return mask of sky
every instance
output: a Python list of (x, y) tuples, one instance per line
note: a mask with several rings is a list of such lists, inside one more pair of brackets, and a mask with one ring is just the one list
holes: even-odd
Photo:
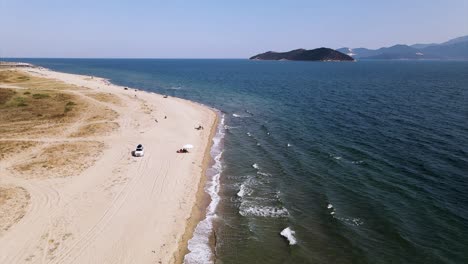
[(311, 49), (321, 47), (339, 48), (344, 47), (357, 47), (376, 48), (398, 44), (437, 43), (468, 34), (468, 0), (394, 0), (390, 1), (368, 0), (331, 0), (327, 1), (299, 0), (280, 1), (270, 0), (230, 1), (200, 0), (196, 1), (158, 0), (121, 1), (117, 0), (0, 0), (0, 57), (125, 58), (246, 58), (265, 51), (285, 51), (298, 48)]

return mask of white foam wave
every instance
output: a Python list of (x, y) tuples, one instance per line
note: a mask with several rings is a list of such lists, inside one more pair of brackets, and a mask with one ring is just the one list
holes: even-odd
[(247, 118), (251, 116), (244, 115), (233, 113), (232, 116), (238, 118)]
[(250, 195), (252, 192), (252, 190), (245, 185), (247, 184), (242, 184), (237, 194), (238, 197), (244, 197), (246, 195)]
[(252, 136), (250, 132), (245, 133), (250, 137)]
[(259, 170), (258, 172), (257, 170), (257, 174), (259, 175), (266, 176), (271, 176), (271, 174), (263, 172)]
[(283, 207), (263, 206), (247, 206), (241, 205), (239, 213), (243, 216), (247, 216), (268, 217), (285, 217), (289, 216), (289, 213), (287, 209)]
[(257, 174), (259, 175), (266, 176), (271, 176), (271, 174), (261, 171), (261, 170), (260, 166), (256, 163), (255, 162), (252, 166), (253, 168), (257, 170)]
[(279, 233), (288, 240), (290, 245), (294, 245), (297, 244), (297, 241), (294, 235), (295, 235), (295, 231), (294, 231), (289, 227), (286, 228)]
[(327, 207), (328, 209), (332, 209), (333, 207), (333, 205), (332, 204), (328, 204)]
[(336, 160), (341, 160), (342, 158), (342, 157), (337, 155), (331, 154), (329, 154), (329, 158), (330, 157)]
[(248, 176), (246, 180), (242, 183), (237, 194), (238, 197), (250, 196), (253, 192), (252, 186), (254, 186), (258, 183), (253, 176)]
[(335, 218), (337, 219), (348, 225), (353, 226), (359, 226), (365, 223), (359, 218), (344, 218), (346, 217), (341, 218), (337, 217), (339, 218)]
[(206, 173), (212, 175), (205, 188), (205, 191), (211, 196), (211, 201), (206, 211), (206, 216), (196, 227), (192, 238), (188, 242), (188, 247), (189, 253), (184, 256), (184, 263), (188, 264), (209, 263), (213, 263), (213, 253), (209, 243), (209, 239), (212, 233), (213, 227), (213, 221), (216, 217), (215, 211), (220, 199), (219, 193), (220, 183), (220, 176), (222, 169), (221, 157), (223, 152), (222, 149), (222, 141), (225, 135), (224, 124), (225, 116), (222, 114), (218, 128), (217, 133), (213, 139), (213, 145), (210, 153), (214, 160), (214, 164)]
[(293, 146), (289, 143), (287, 143), (287, 147), (290, 147)]
[(239, 127), (227, 126), (229, 125), (224, 125), (224, 129), (227, 130), (238, 128)]

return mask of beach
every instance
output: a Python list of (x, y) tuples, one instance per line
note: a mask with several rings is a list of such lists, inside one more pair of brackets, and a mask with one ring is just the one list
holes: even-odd
[[(217, 113), (211, 108), (186, 100), (143, 91), (132, 87), (117, 86), (102, 78), (57, 72), (38, 67), (24, 67), (13, 69), (0, 69), (0, 73), (9, 70), (0, 81), (1, 98), (6, 98), (1, 110), (11, 116), (0, 118), (0, 229), (0, 263), (170, 263), (181, 262), (189, 238), (201, 214), (205, 171), (210, 161), (209, 152), (217, 122)], [(133, 157), (132, 152), (138, 144), (142, 144), (145, 152), (143, 157)], [(175, 153), (186, 144), (194, 145), (187, 153)]]

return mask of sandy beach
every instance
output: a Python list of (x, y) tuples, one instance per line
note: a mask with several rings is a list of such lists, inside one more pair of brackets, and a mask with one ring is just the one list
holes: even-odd
[[(173, 263), (182, 261), (181, 255), (193, 229), (193, 209), (202, 189), (204, 171), (209, 162), (209, 151), (217, 120), (216, 112), (205, 106), (185, 100), (118, 86), (100, 78), (62, 73), (40, 68), (25, 67), (14, 69), (0, 69), (0, 263)], [(133, 157), (132, 152), (138, 144), (144, 144), (145, 157)], [(183, 155), (175, 152), (187, 143), (195, 147)], [(205, 129), (196, 130), (199, 125)]]

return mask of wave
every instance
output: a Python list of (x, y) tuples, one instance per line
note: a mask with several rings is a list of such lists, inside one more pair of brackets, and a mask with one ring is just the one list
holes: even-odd
[(254, 176), (249, 175), (246, 180), (244, 180), (242, 184), (241, 183), (238, 193), (237, 191), (237, 196), (241, 198), (247, 195), (248, 196), (250, 196), (253, 192), (253, 188), (260, 183), (256, 180)]
[(297, 244), (297, 241), (294, 235), (295, 235), (295, 231), (294, 231), (289, 227), (286, 228), (279, 233), (288, 240), (290, 245), (294, 245)]
[(275, 218), (280, 217), (287, 217), (289, 216), (289, 212), (285, 207), (263, 206), (247, 206), (243, 204), (242, 204), (239, 212), (242, 216), (267, 217), (271, 217)]
[(170, 87), (166, 87), (163, 89), (170, 90), (179, 90), (184, 89), (180, 86), (172, 86)]
[(352, 163), (350, 164), (360, 165), (365, 163), (365, 161), (363, 160), (350, 160), (347, 158), (344, 159), (342, 156), (335, 155), (333, 154), (329, 154), (329, 157), (334, 159), (337, 160), (343, 160), (345, 162)]
[(259, 175), (266, 176), (273, 176), (269, 173), (264, 172), (260, 171), (257, 171), (258, 176)]
[(239, 127), (227, 126), (229, 125), (224, 125), (224, 129), (227, 130), (238, 128)]
[(257, 163), (254, 163), (252, 166), (253, 168), (257, 170), (257, 174), (259, 175), (266, 176), (273, 176), (269, 173), (265, 172), (263, 172), (260, 167)]
[(256, 163), (255, 163), (251, 166), (257, 170), (257, 174), (259, 175), (266, 176), (273, 176), (269, 173), (265, 172), (261, 171), (261, 170), (260, 166)]
[(222, 167), (221, 158), (223, 153), (222, 146), (222, 142), (225, 135), (224, 125), (225, 115), (222, 115), (217, 132), (213, 140), (213, 145), (210, 153), (214, 160), (214, 163), (212, 167), (208, 169), (207, 174), (209, 173), (213, 175), (205, 188), (205, 192), (210, 195), (211, 201), (206, 210), (206, 216), (196, 227), (192, 238), (188, 242), (188, 247), (189, 253), (184, 256), (184, 263), (190, 264), (195, 263), (213, 263), (213, 253), (209, 241), (211, 235), (213, 230), (213, 221), (216, 217), (215, 211), (220, 200), (219, 192), (220, 184), (220, 175), (222, 171)]
[(238, 118), (248, 118), (252, 116), (248, 115), (244, 115), (233, 113), (232, 116)]
[(337, 217), (335, 218), (346, 224), (352, 226), (359, 226), (365, 223), (359, 218), (355, 218)]
[(245, 183), (243, 184), (242, 184), (237, 194), (237, 196), (242, 198), (243, 197), (245, 196), (243, 195), (250, 195), (252, 192), (252, 190), (246, 186), (246, 183)]

